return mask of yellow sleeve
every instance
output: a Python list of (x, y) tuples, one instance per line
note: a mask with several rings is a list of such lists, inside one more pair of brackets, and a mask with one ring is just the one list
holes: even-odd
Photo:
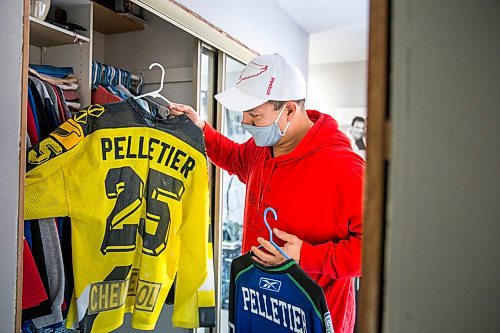
[(212, 317), (211, 313), (215, 314), (215, 300), (213, 266), (212, 245), (209, 239), (209, 204), (208, 177), (205, 159), (203, 168), (197, 170), (190, 193), (186, 193), (183, 199), (183, 223), (180, 230), (181, 246), (175, 293), (175, 299), (172, 320), (175, 327), (193, 328), (203, 326), (211, 326)]
[(70, 165), (70, 161), (76, 155), (83, 145), (81, 143), (84, 138), (84, 132), (81, 126), (74, 119), (70, 119), (59, 126), (50, 136), (28, 150), (26, 163), (27, 169), (25, 187), (25, 204), (24, 219), (33, 219), (63, 216), (69, 216), (69, 206), (65, 190), (64, 167)]

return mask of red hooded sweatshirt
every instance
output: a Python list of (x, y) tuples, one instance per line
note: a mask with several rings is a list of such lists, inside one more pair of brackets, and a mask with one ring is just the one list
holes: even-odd
[(257, 237), (270, 238), (263, 221), (263, 213), (266, 207), (272, 207), (277, 211), (278, 221), (274, 220), (271, 213), (268, 217), (269, 225), (296, 236), (303, 240), (299, 265), (323, 288), (331, 314), (335, 333), (349, 333), (353, 331), (355, 320), (355, 296), (353, 278), (360, 275), (361, 260), (362, 206), (362, 190), (365, 164), (364, 160), (352, 151), (349, 139), (338, 128), (338, 124), (332, 117), (313, 110), (308, 110), (308, 116), (315, 123), (294, 150), (288, 154), (273, 158), (271, 147), (258, 147), (252, 138), (242, 144), (238, 144), (223, 136), (207, 124), (204, 130), (208, 158), (218, 166), (237, 176), (246, 186), (246, 196), (243, 226), (243, 253), (249, 251), (251, 246), (258, 245)]

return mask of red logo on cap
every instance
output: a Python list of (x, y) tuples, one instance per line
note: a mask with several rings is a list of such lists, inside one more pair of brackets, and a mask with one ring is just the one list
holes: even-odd
[(245, 69), (241, 74), (237, 83), (238, 84), (245, 80), (255, 77), (256, 77), (267, 71), (268, 67), (268, 65), (264, 65), (258, 64), (254, 62), (250, 62)]
[(275, 77), (271, 77), (267, 90), (267, 95), (270, 95), (273, 85), (274, 81), (275, 81)]

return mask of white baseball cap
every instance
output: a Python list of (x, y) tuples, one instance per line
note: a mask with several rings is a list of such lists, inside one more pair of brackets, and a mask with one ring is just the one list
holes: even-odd
[(243, 70), (235, 86), (227, 90), (215, 95), (215, 99), (228, 109), (234, 111), (247, 111), (265, 103), (270, 100), (283, 101), (306, 99), (306, 85), (304, 76), (296, 66), (287, 62), (280, 54), (266, 54), (254, 58)]

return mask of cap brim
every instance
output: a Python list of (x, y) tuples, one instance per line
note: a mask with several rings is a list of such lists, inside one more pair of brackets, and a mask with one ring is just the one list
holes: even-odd
[(254, 108), (267, 102), (268, 100), (249, 95), (243, 92), (237, 88), (234, 87), (215, 95), (215, 99), (223, 105), (226, 109), (234, 111), (247, 111)]

